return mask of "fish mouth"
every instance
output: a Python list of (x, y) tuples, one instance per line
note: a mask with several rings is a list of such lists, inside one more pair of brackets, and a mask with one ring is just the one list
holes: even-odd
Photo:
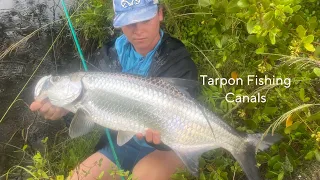
[(46, 98), (46, 94), (44, 93), (43, 92), (49, 88), (51, 83), (50, 82), (50, 78), (52, 77), (50, 74), (49, 76), (45, 76), (41, 78), (38, 82), (35, 87), (34, 95), (34, 99), (41, 100)]

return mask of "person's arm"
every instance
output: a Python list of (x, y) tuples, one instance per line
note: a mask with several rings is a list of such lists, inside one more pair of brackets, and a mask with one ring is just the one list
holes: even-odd
[(113, 45), (114, 45), (115, 40), (112, 40), (104, 45), (100, 48), (95, 51), (95, 52), (88, 56), (87, 60), (88, 62), (88, 67), (89, 71), (94, 71), (113, 72), (121, 72), (121, 65), (120, 65), (116, 51)]
[[(174, 64), (169, 68), (165, 71), (160, 74), (160, 77), (177, 78), (186, 79), (196, 81), (198, 80), (198, 73), (197, 68), (190, 56), (187, 56)], [(191, 96), (195, 98), (198, 94), (198, 86), (194, 86), (194, 88), (190, 88), (189, 87), (188, 92)]]

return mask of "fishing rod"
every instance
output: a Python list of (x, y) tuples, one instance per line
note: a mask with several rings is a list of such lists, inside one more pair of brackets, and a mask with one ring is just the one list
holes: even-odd
[[(70, 16), (69, 15), (66, 5), (64, 1), (65, 0), (61, 0), (61, 3), (66, 16), (71, 33), (76, 45), (78, 53), (79, 53), (83, 66), (84, 70), (87, 71), (89, 71), (88, 70), (85, 59), (83, 55), (83, 53), (81, 49), (80, 44), (76, 35), (76, 33), (73, 27)], [(109, 129), (106, 129), (106, 132), (108, 140), (112, 150), (112, 153), (114, 157), (116, 164), (119, 170), (121, 170), (121, 167), (117, 156), (115, 150), (113, 142), (111, 138), (110, 132)], [(122, 178), (120, 179), (125, 180), (123, 176), (120, 177)]]

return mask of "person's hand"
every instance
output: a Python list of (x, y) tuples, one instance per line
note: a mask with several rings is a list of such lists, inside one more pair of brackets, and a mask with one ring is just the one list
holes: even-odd
[[(161, 144), (160, 132), (155, 130), (147, 129), (145, 134), (145, 138), (147, 142), (155, 144)], [(136, 134), (136, 135), (138, 139), (142, 139), (144, 135), (141, 133), (140, 133)]]
[(39, 111), (42, 116), (46, 119), (51, 120), (57, 120), (64, 116), (69, 112), (63, 108), (57, 107), (51, 104), (49, 100), (45, 99), (46, 100), (38, 101), (37, 100), (32, 103), (29, 108), (30, 108), (31, 111)]

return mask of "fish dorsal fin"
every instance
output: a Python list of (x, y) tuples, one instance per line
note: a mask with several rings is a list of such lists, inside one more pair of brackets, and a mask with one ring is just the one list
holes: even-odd
[(198, 81), (187, 79), (177, 78), (161, 77), (161, 79), (171, 84), (179, 89), (179, 91), (180, 91), (185, 94), (189, 97), (191, 97), (191, 96), (189, 92), (198, 89), (200, 87), (200, 83)]
[(199, 176), (199, 159), (200, 157), (203, 153), (216, 148), (217, 147), (211, 147), (209, 148), (199, 149), (195, 150), (187, 149), (180, 150), (174, 149), (175, 152), (182, 161), (189, 171), (192, 174), (197, 177)]
[(121, 146), (128, 142), (136, 133), (129, 131), (118, 131), (117, 139), (117, 143), (120, 147)]
[(88, 114), (84, 109), (80, 108), (81, 109), (78, 109), (73, 118), (69, 128), (69, 135), (71, 138), (75, 138), (86, 134), (88, 133), (94, 128), (95, 124), (91, 119)]

